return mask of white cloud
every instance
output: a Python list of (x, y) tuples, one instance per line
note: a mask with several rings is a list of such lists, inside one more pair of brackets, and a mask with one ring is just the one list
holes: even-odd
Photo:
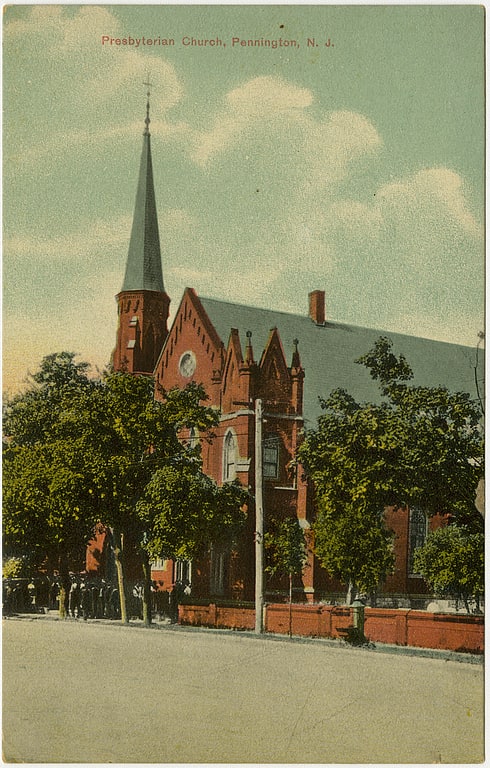
[(327, 115), (320, 123), (308, 117), (304, 125), (304, 144), (303, 149), (305, 160), (305, 187), (314, 190), (327, 184), (344, 180), (353, 169), (356, 162), (372, 155), (382, 147), (382, 140), (372, 123), (361, 114), (347, 111), (337, 111)]
[(358, 236), (376, 239), (379, 237), (380, 230), (382, 223), (382, 218), (381, 211), (376, 207), (351, 199), (345, 199), (332, 203), (329, 213), (329, 218), (332, 225), (340, 226), (351, 234), (351, 236)]
[(47, 237), (38, 232), (34, 235), (17, 235), (4, 239), (4, 254), (6, 259), (25, 260), (38, 260), (71, 261), (87, 263), (87, 261), (99, 261), (101, 249), (116, 248), (127, 246), (131, 229), (132, 217), (127, 215), (111, 221), (103, 220), (87, 223), (86, 227), (59, 237)]
[(257, 123), (274, 121), (279, 116), (283, 119), (296, 119), (300, 111), (312, 104), (313, 96), (308, 89), (297, 87), (276, 76), (264, 76), (256, 78), (233, 90), (227, 94), (223, 108), (217, 113), (212, 127), (209, 131), (196, 135), (196, 146), (193, 153), (194, 160), (203, 167), (219, 153), (234, 145), (243, 133), (250, 129), (254, 129)]
[(376, 198), (382, 210), (393, 210), (400, 219), (409, 219), (418, 213), (427, 222), (442, 217), (442, 224), (451, 221), (468, 235), (479, 239), (483, 235), (482, 228), (468, 208), (465, 195), (464, 180), (454, 171), (447, 168), (440, 167), (420, 170), (410, 177), (384, 186), (379, 189)]
[[(217, 111), (210, 130), (195, 134), (191, 156), (198, 166), (208, 170), (226, 153), (236, 152), (235, 158), (228, 158), (242, 172), (246, 163), (250, 174), (265, 174), (274, 180), (279, 174), (282, 182), (290, 184), (290, 195), (295, 206), (301, 203), (301, 199), (317, 193), (319, 189), (331, 191), (328, 185), (344, 180), (355, 168), (356, 162), (373, 155), (383, 144), (373, 124), (363, 115), (349, 111), (334, 111), (317, 120), (311, 110), (314, 100), (312, 91), (275, 76), (265, 76), (250, 80), (227, 94), (222, 108)], [(306, 199), (302, 202), (308, 206), (310, 201)]]
[(481, 312), (476, 309), (472, 312), (464, 311), (457, 309), (453, 315), (449, 316), (443, 313), (417, 312), (407, 302), (404, 306), (404, 311), (401, 317), (393, 316), (392, 321), (392, 330), (399, 333), (442, 341), (455, 343), (475, 348), (478, 341), (478, 333), (483, 327), (483, 318)]
[[(97, 6), (33, 6), (26, 18), (9, 20), (8, 15), (4, 28), (5, 56), (13, 57), (20, 37), (24, 59), (19, 67), (11, 73), (5, 85), (17, 96), (16, 88), (27, 86), (27, 91), (31, 90), (29, 130), (16, 131), (12, 135), (12, 161), (23, 164), (51, 158), (62, 146), (65, 151), (85, 146), (93, 148), (109, 139), (129, 137), (142, 132), (145, 92), (143, 84), (149, 71), (152, 85), (150, 131), (157, 128), (162, 138), (186, 133), (187, 127), (181, 123), (173, 125), (163, 116), (183, 98), (183, 88), (174, 66), (163, 57), (135, 48), (102, 46), (102, 35), (123, 36), (120, 22), (108, 9)], [(137, 122), (127, 117), (134, 115), (136, 93), (141, 111), (141, 119)], [(46, 123), (45, 100), (51, 103), (50, 122)], [(11, 118), (7, 128), (13, 131), (19, 124)], [(17, 83), (17, 71), (22, 79), (22, 86)], [(38, 113), (43, 115), (44, 122), (36, 120)]]
[(275, 76), (262, 76), (249, 81), (243, 85), (229, 92), (226, 98), (228, 103), (235, 113), (249, 117), (254, 116), (266, 118), (272, 114), (279, 114), (288, 113), (292, 110), (308, 108), (313, 102), (313, 96), (310, 90), (299, 87)]

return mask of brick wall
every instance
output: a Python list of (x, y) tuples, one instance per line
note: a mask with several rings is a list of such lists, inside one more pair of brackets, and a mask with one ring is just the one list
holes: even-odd
[[(424, 611), (366, 608), (364, 632), (367, 638), (373, 642), (475, 653), (484, 653), (484, 617), (478, 616), (447, 614), (433, 614)], [(292, 634), (301, 636), (338, 638), (342, 636), (340, 630), (352, 625), (352, 610), (345, 606), (294, 604), (292, 608)], [(253, 629), (255, 625), (255, 613), (253, 608), (244, 606), (222, 606), (213, 603), (204, 605), (180, 605), (180, 624), (234, 629), (239, 630)], [(270, 633), (287, 634), (289, 630), (289, 606), (285, 604), (269, 604), (266, 608), (265, 630)]]

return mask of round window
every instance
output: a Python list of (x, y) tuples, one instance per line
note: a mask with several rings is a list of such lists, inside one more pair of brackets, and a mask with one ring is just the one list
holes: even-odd
[(179, 362), (179, 371), (181, 375), (185, 378), (190, 378), (196, 370), (196, 359), (195, 354), (191, 351), (185, 351), (181, 356)]

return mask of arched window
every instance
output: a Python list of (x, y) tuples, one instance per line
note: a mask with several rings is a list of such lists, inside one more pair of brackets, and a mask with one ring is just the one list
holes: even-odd
[(225, 436), (223, 451), (223, 481), (233, 481), (236, 477), (237, 448), (236, 441), (236, 437), (232, 430), (228, 430)]
[(413, 563), (415, 550), (423, 545), (426, 541), (428, 530), (428, 519), (426, 513), (418, 507), (410, 508), (409, 529), (409, 542), (408, 565), (408, 572), (410, 576), (419, 576), (414, 570)]
[(225, 592), (226, 570), (226, 556), (225, 552), (211, 545), (210, 570), (210, 595), (223, 596)]
[(192, 560), (177, 560), (174, 564), (174, 582), (179, 581), (184, 585), (190, 585), (192, 581)]
[(277, 479), (279, 475), (279, 436), (271, 434), (264, 437), (263, 448), (263, 476), (266, 478)]
[(199, 443), (199, 433), (196, 427), (191, 427), (189, 431), (189, 447), (191, 448), (195, 448)]

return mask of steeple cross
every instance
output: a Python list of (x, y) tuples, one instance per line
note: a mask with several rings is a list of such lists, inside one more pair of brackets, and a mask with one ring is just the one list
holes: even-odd
[(150, 106), (149, 102), (150, 94), (150, 87), (152, 87), (152, 83), (150, 81), (150, 76), (148, 71), (146, 78), (146, 80), (142, 83), (148, 87), (147, 96), (146, 112), (145, 125), (145, 135), (149, 135), (149, 129), (150, 119), (149, 114)]

